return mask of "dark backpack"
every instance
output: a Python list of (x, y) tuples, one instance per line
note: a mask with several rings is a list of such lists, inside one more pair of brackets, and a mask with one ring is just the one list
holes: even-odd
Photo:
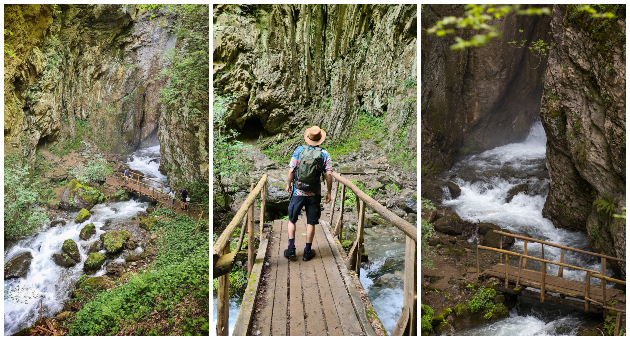
[(323, 172), (321, 164), (323, 163), (323, 148), (315, 147), (314, 149), (310, 149), (308, 145), (304, 145), (299, 157), (297, 173), (295, 177), (295, 185), (297, 189), (308, 191), (316, 190), (316, 188), (320, 182), (319, 179)]

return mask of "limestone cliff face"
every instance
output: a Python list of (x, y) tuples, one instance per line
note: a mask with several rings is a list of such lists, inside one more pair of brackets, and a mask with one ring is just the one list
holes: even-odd
[[(161, 109), (159, 102), (159, 90), (164, 87), (164, 81), (157, 76), (164, 65), (162, 53), (175, 45), (176, 40), (169, 27), (174, 22), (172, 17), (163, 14), (150, 21), (147, 13), (138, 13), (135, 6), (97, 5), (60, 5), (61, 13), (53, 14), (51, 6), (42, 5), (22, 6), (7, 6), (7, 28), (16, 32), (6, 40), (10, 48), (20, 45), (22, 40), (31, 40), (30, 45), (16, 49), (16, 58), (5, 57), (5, 153), (10, 153), (20, 146), (27, 157), (32, 157), (37, 144), (55, 142), (69, 134), (75, 136), (77, 124), (88, 125), (90, 138), (106, 151), (124, 152), (135, 148), (144, 139), (157, 131), (157, 124)], [(30, 29), (24, 23), (33, 19), (45, 23)], [(40, 9), (37, 15), (24, 10), (28, 7)], [(28, 39), (32, 33), (41, 39)]]
[[(177, 38), (172, 28), (176, 23), (176, 17), (164, 10), (149, 13), (132, 5), (59, 5), (56, 12), (52, 5), (6, 5), (5, 10), (5, 28), (13, 33), (5, 36), (7, 46), (16, 56), (5, 55), (5, 154), (20, 152), (32, 162), (37, 145), (60, 147), (81, 134), (107, 152), (126, 153), (138, 147), (142, 141), (157, 134), (164, 143), (161, 153), (166, 162), (170, 164), (168, 172), (172, 180), (208, 180), (208, 128), (194, 129), (192, 140), (188, 134), (193, 128), (164, 118), (164, 109), (160, 103), (160, 90), (164, 88), (167, 80), (159, 74), (169, 63), (166, 53), (176, 45)], [(197, 150), (205, 147), (205, 159), (197, 156)]]
[[(551, 219), (557, 227), (586, 231), (589, 236), (589, 242), (594, 251), (625, 259), (626, 249), (625, 219), (616, 219), (597, 212), (592, 202), (609, 194), (616, 203), (615, 213), (621, 214), (621, 207), (626, 206), (626, 135), (626, 106), (625, 5), (606, 5), (606, 11), (615, 12), (617, 19), (591, 19), (588, 14), (577, 12), (574, 5), (554, 5), (551, 26), (553, 40), (556, 44), (549, 56), (540, 113), (547, 137), (547, 166), (551, 180), (549, 193), (543, 211), (544, 216)], [(617, 272), (625, 276), (625, 264), (612, 263)]]
[[(476, 153), (502, 145), (523, 140), (528, 133), (533, 122), (538, 116), (543, 88), (541, 80), (546, 66), (546, 57), (539, 58), (527, 49), (509, 46), (506, 42), (526, 40), (530, 42), (541, 40), (550, 43), (549, 16), (529, 16), (510, 14), (490, 23), (499, 26), (503, 38), (495, 39), (483, 46), (454, 52), (449, 47), (456, 42), (452, 36), (438, 37), (425, 33), (437, 21), (447, 16), (463, 16), (464, 5), (425, 5), (422, 13), (421, 62), (422, 85), (421, 90), (421, 162), (423, 175), (434, 175), (451, 167), (455, 156)], [(461, 32), (464, 38), (472, 32)]]
[(254, 129), (262, 130), (264, 135), (276, 135), (276, 140), (283, 140), (299, 136), (305, 126), (315, 124), (325, 128), (331, 141), (346, 137), (360, 110), (376, 116), (385, 116), (391, 136), (398, 132), (404, 134), (404, 147), (416, 152), (416, 83), (417, 5), (214, 5), (213, 76), (215, 90), (222, 94), (232, 94), (236, 97), (229, 106), (228, 124), (242, 132)]

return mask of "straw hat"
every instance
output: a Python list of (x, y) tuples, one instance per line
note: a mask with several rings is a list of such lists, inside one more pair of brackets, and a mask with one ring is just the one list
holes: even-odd
[(326, 137), (326, 132), (318, 127), (319, 126), (313, 126), (305, 130), (304, 137), (305, 142), (309, 145), (314, 146), (318, 146), (323, 143)]

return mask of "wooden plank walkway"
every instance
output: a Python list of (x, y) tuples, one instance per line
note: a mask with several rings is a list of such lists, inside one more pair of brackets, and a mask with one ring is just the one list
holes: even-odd
[[(568, 296), (576, 298), (584, 299), (586, 286), (585, 282), (581, 282), (559, 277), (547, 272), (545, 276), (545, 292), (559, 293)], [(530, 287), (540, 289), (541, 285), (541, 272), (525, 269), (521, 269), (519, 284), (525, 287)], [(495, 277), (499, 279), (499, 285), (503, 286), (505, 278), (505, 265), (500, 263), (492, 267), (483, 271), (481, 275)], [(625, 302), (625, 295), (621, 294), (619, 290), (613, 288), (607, 287), (606, 292), (607, 301), (622, 300)], [(603, 301), (603, 295), (602, 288), (598, 285), (591, 284), (590, 287), (589, 297), (599, 301)], [(508, 282), (512, 284), (516, 284), (518, 273), (518, 267), (508, 266)]]
[[(305, 246), (305, 219), (301, 218), (296, 225), (296, 258), (289, 260), (284, 257), (284, 251), (288, 244), (288, 220), (274, 220), (268, 243), (269, 265), (270, 272), (266, 282), (267, 286), (260, 310), (257, 314), (258, 324), (252, 326), (252, 332), (266, 336), (291, 335), (347, 335), (352, 336), (367, 335), (358, 316), (348, 289), (356, 289), (353, 282), (345, 282), (342, 273), (345, 268), (339, 268), (333, 247), (337, 247), (320, 224), (315, 226), (315, 234), (312, 246), (317, 255), (310, 261), (302, 261), (303, 250)], [(371, 326), (367, 325), (369, 334), (373, 333)]]

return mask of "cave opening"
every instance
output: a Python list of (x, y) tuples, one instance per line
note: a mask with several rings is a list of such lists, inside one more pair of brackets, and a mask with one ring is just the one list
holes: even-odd
[(239, 132), (238, 140), (242, 141), (246, 141), (257, 140), (260, 136), (264, 134), (265, 129), (259, 117), (252, 117), (247, 119), (243, 125)]

